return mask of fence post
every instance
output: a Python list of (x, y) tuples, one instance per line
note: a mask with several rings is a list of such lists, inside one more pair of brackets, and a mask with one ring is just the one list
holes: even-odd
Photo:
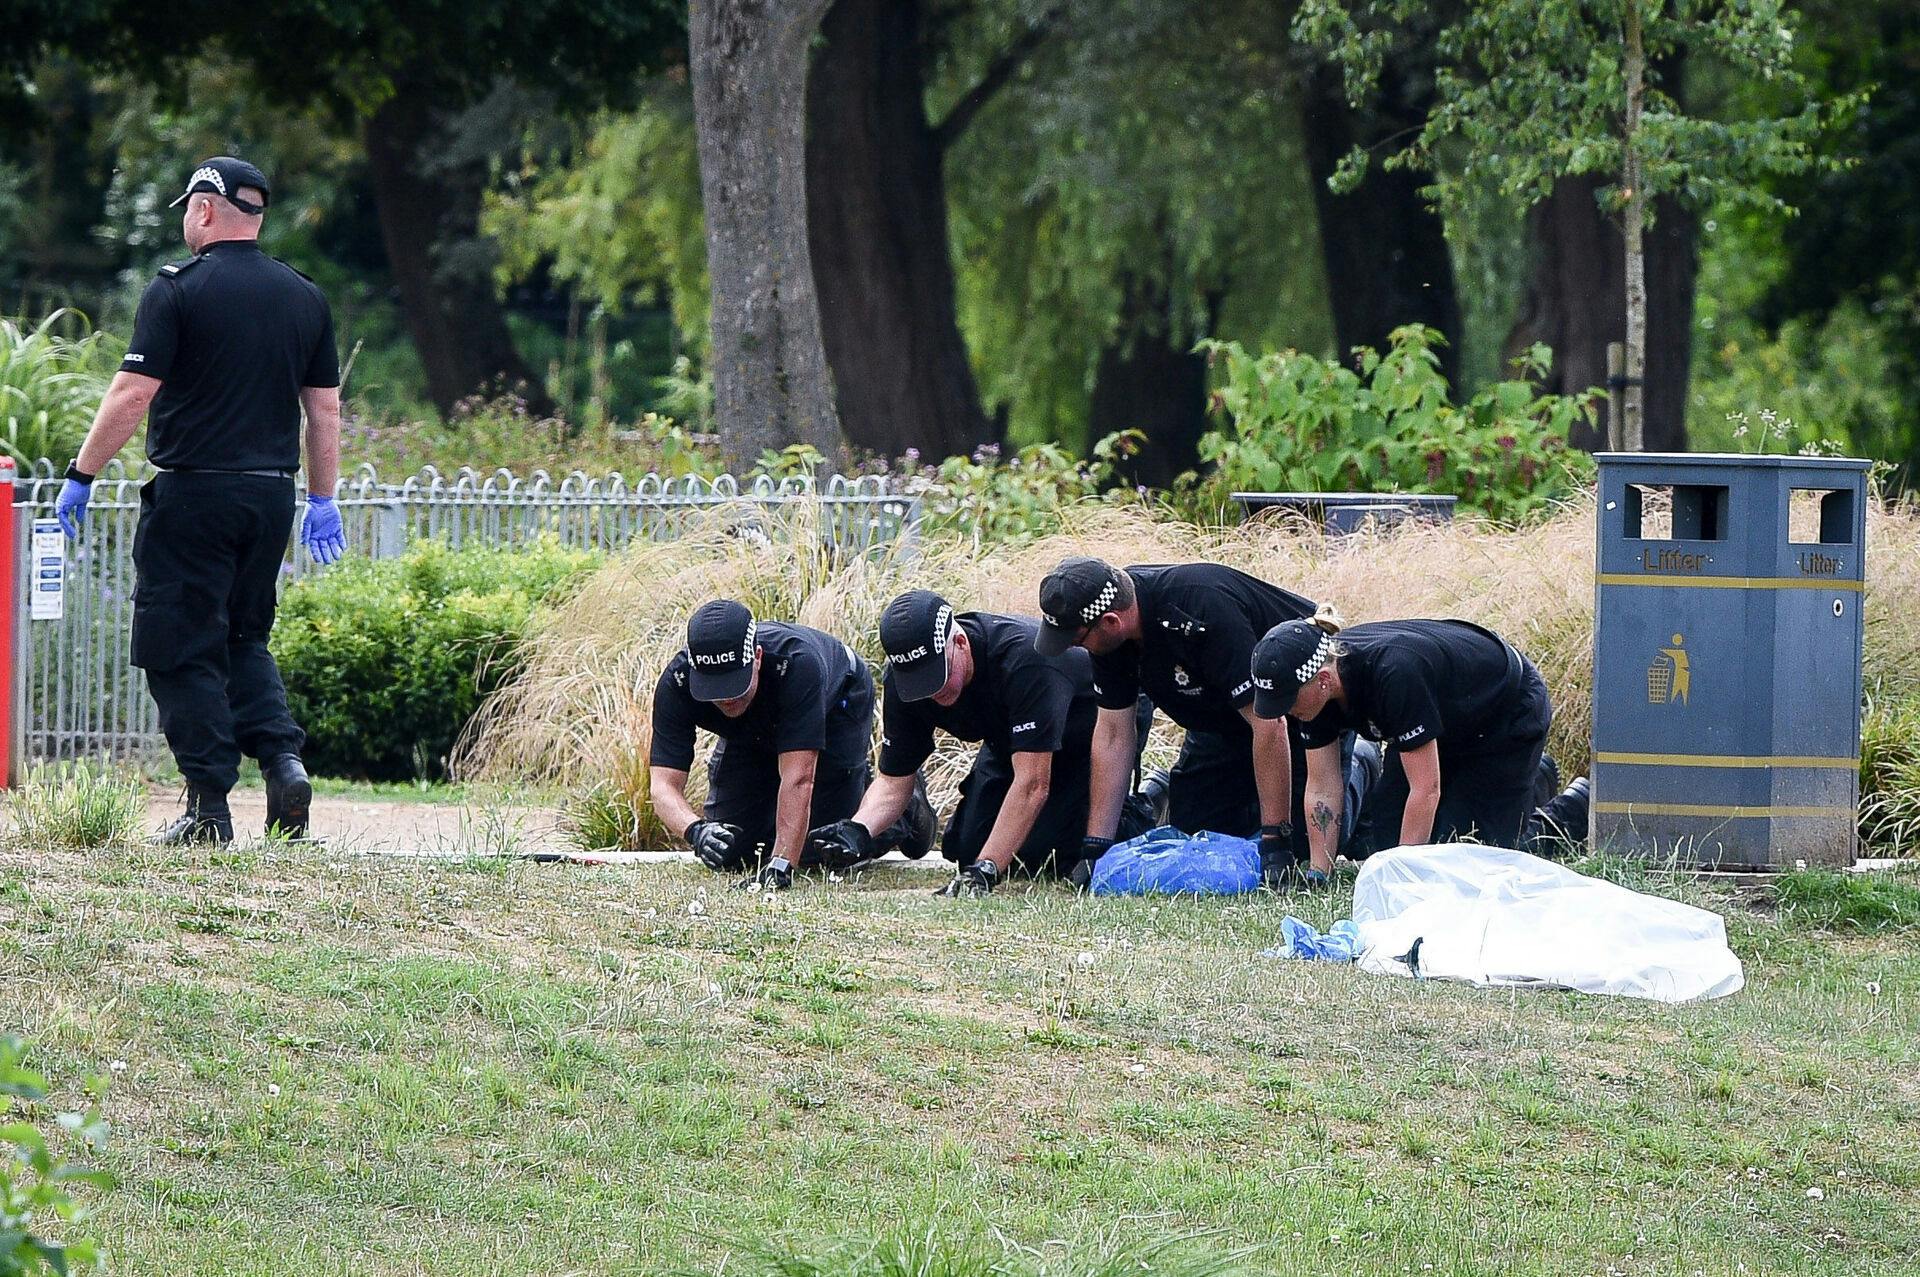
[(12, 595), (0, 609), (0, 670), (4, 670), (4, 679), (0, 679), (0, 790), (15, 786), (23, 769), (23, 707), (18, 693), (24, 664), (15, 638), (25, 627), (20, 613), (27, 591), (21, 568), (30, 556), (22, 554), (16, 534), (15, 498), (17, 489), (15, 463), (11, 457), (0, 457), (0, 581), (7, 582)]

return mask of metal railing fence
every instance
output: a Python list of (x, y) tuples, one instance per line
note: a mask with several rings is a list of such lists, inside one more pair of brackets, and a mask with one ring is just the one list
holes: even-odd
[[(882, 476), (772, 479), (665, 478), (652, 473), (631, 484), (620, 476), (481, 473), (464, 469), (448, 477), (430, 466), (394, 484), (364, 465), (335, 488), (350, 554), (396, 557), (418, 538), (439, 538), (453, 545), (524, 546), (548, 537), (570, 547), (616, 551), (636, 540), (672, 540), (700, 513), (742, 502), (769, 512), (805, 505), (817, 512), (821, 539), (852, 555), (888, 552), (913, 543), (921, 516), (917, 499), (891, 490)], [(25, 756), (30, 762), (141, 754), (161, 746), (158, 719), (141, 671), (127, 664), (133, 612), (134, 573), (132, 551), (141, 485), (152, 472), (132, 473), (115, 461), (96, 481), (82, 536), (68, 546), (63, 618), (29, 621), (23, 582), (15, 582), (16, 623), (26, 630), (16, 647), (24, 663), (21, 714)], [(19, 571), (29, 560), (25, 545), (35, 518), (49, 518), (63, 479), (52, 461), (21, 468), (16, 490)], [(316, 570), (297, 542), (306, 506), (302, 489), (284, 573), (292, 581)]]

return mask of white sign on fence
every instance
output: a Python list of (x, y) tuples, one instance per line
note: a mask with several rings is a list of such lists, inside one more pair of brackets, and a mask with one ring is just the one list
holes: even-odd
[(40, 518), (33, 521), (30, 568), (31, 574), (30, 617), (34, 620), (61, 620), (64, 614), (64, 587), (66, 567), (66, 538), (57, 519)]

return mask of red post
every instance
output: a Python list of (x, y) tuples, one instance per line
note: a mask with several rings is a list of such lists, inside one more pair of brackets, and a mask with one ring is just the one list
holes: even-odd
[(11, 788), (16, 778), (11, 773), (15, 725), (13, 695), (15, 683), (14, 656), (14, 626), (22, 585), (16, 556), (15, 463), (11, 457), (0, 456), (0, 581), (6, 584), (6, 594), (0, 600), (0, 789)]

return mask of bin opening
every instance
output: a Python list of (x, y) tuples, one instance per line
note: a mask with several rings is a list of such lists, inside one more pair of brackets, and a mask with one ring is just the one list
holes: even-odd
[(1628, 484), (1625, 488), (1623, 506), (1625, 538), (1655, 541), (1718, 541), (1726, 538), (1729, 488), (1723, 485), (1682, 485)]
[(1853, 491), (1849, 489), (1791, 488), (1789, 495), (1788, 518), (1790, 544), (1851, 544), (1853, 540)]

